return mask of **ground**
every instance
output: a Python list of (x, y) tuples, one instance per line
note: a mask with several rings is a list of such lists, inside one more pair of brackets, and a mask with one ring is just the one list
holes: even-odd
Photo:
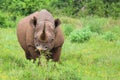
[[(44, 66), (38, 66), (37, 63), (32, 63), (32, 61), (29, 61), (25, 59), (25, 55), (17, 40), (16, 33), (16, 27), (14, 28), (0, 28), (0, 80), (119, 80), (120, 78), (120, 36), (119, 32), (120, 28), (119, 22), (120, 24), (120, 20), (104, 19), (98, 18), (102, 21), (103, 20), (107, 20), (104, 25), (103, 31), (105, 32), (110, 31), (116, 34), (118, 38), (113, 41), (108, 41), (102, 38), (102, 34), (94, 33), (92, 34), (91, 39), (83, 43), (71, 42), (68, 36), (65, 36), (65, 41), (62, 50), (61, 59), (60, 57), (60, 62), (56, 63), (49, 61), (50, 62), (44, 64)], [(76, 27), (74, 28), (80, 28), (84, 26), (87, 22), (90, 22), (90, 18), (88, 21), (88, 18), (82, 19), (77, 19), (65, 17), (61, 17), (62, 22), (63, 20), (62, 28), (64, 32), (64, 26), (71, 25)], [(94, 23), (95, 25), (97, 24), (95, 23)]]

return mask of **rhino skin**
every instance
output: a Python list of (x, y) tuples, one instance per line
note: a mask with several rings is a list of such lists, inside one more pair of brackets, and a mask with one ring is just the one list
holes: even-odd
[(48, 59), (53, 59), (53, 61), (59, 61), (61, 52), (62, 46), (64, 42), (64, 36), (62, 31), (60, 27), (61, 22), (60, 21), (59, 19), (54, 19), (50, 12), (46, 11), (48, 10), (43, 9), (43, 10), (35, 12), (24, 18), (19, 21), (17, 28), (17, 35), (18, 41), (23, 49), (25, 53), (26, 58), (30, 60), (32, 60), (30, 59), (36, 60), (36, 58), (40, 57), (40, 52), (35, 50), (39, 47), (42, 47), (40, 48), (44, 50), (48, 50), (53, 54), (49, 55), (52, 56)]

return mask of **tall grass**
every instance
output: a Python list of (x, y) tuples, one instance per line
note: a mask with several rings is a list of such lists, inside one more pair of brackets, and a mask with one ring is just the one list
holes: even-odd
[[(104, 39), (102, 37), (106, 31), (110, 31), (118, 36), (119, 36), (119, 34), (120, 26), (117, 24), (113, 24), (117, 27), (112, 27), (112, 25), (109, 25), (111, 27), (106, 29), (105, 26), (108, 25), (109, 20), (105, 18), (105, 20), (107, 20), (102, 26), (103, 33), (101, 34), (94, 32), (92, 32), (92, 34), (89, 40), (83, 43), (75, 43), (77, 42), (72, 43), (66, 34), (64, 45), (63, 45), (61, 57), (60, 62), (57, 63), (50, 61), (46, 63), (44, 63), (44, 66), (38, 66), (37, 63), (34, 63), (25, 59), (24, 51), (23, 51), (18, 42), (16, 36), (16, 28), (0, 28), (0, 80), (119, 80), (120, 78), (120, 54), (119, 56), (120, 50), (120, 37), (117, 37), (117, 39), (111, 42)], [(82, 19), (78, 20), (70, 18), (65, 22), (66, 17), (63, 21), (62, 28), (66, 33), (64, 26), (65, 28), (66, 26), (67, 25), (73, 25), (74, 29), (82, 29), (84, 26), (86, 22), (91, 22), (92, 18), (87, 20), (86, 19)], [(76, 22), (77, 21), (83, 24), (81, 25), (83, 26), (74, 26), (78, 24), (79, 23), (73, 23)], [(72, 19), (71, 22), (72, 23), (69, 23), (69, 19)], [(116, 21), (113, 23), (116, 23), (117, 19)], [(92, 24), (94, 23), (90, 23), (88, 24)], [(99, 19), (100, 18), (96, 19), (99, 20)], [(94, 26), (96, 25), (91, 25)]]

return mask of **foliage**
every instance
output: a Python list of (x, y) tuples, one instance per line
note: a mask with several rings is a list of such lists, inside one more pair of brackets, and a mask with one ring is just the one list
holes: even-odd
[[(0, 9), (0, 18), (1, 18), (0, 20), (1, 26), (4, 25), (4, 27), (14, 27), (16, 24), (15, 20), (16, 21), (19, 15), (20, 16), (26, 16), (36, 11), (40, 11), (42, 9), (46, 9), (52, 13), (53, 15), (57, 15), (61, 16), (63, 15), (67, 16), (76, 17), (79, 19), (79, 17), (93, 16), (94, 14), (94, 16), (105, 17), (110, 17), (119, 18), (120, 16), (120, 8), (119, 10), (120, 5), (120, 1), (118, 0), (98, 0), (100, 1), (96, 0), (66, 0), (68, 1), (64, 0), (34, 0), (36, 1), (28, 0), (0, 0), (0, 5), (1, 3), (0, 7), (1, 11)], [(100, 26), (98, 28), (98, 25), (101, 23), (97, 22), (97, 26), (95, 27), (96, 26), (89, 26), (91, 27), (91, 31), (98, 30), (100, 29), (101, 31)], [(68, 22), (72, 22), (70, 21), (68, 20)], [(98, 31), (97, 31), (98, 33), (100, 32)]]
[(78, 29), (74, 30), (70, 35), (71, 36), (69, 36), (71, 41), (74, 42), (81, 42), (81, 43), (86, 41), (90, 39), (91, 33), (91, 31), (87, 28), (83, 28), (85, 29), (80, 29), (82, 30)]
[[(0, 34), (0, 80), (110, 80), (119, 80), (120, 78), (120, 54), (119, 56), (120, 48), (120, 21), (119, 19), (120, 13), (120, 9), (119, 8), (120, 4), (119, 0), (64, 0), (35, 0), (34, 2), (31, 0), (0, 0)], [(65, 38), (65, 41), (62, 49), (61, 60), (61, 61), (57, 63), (51, 61), (45, 62), (43, 58), (43, 60), (40, 60), (44, 62), (39, 67), (37, 63), (38, 62), (34, 63), (25, 59), (24, 51), (23, 51), (18, 43), (16, 35), (16, 23), (24, 16), (28, 15), (37, 10), (39, 10), (44, 9), (42, 8), (48, 9), (52, 14), (61, 18), (62, 22), (62, 29), (63, 29), (66, 36), (69, 36), (69, 38)], [(100, 17), (112, 17), (119, 18), (117, 20), (106, 18), (101, 18)], [(100, 34), (103, 33), (103, 37), (101, 38)], [(70, 17), (76, 17), (79, 19), (72, 18)], [(80, 16), (82, 16), (86, 18), (80, 18)], [(93, 16), (93, 15), (100, 16), (98, 17)], [(117, 35), (119, 37), (116, 37), (116, 33)], [(87, 16), (92, 16), (90, 17), (86, 17)], [(13, 27), (14, 28), (9, 28), (9, 27)], [(111, 32), (106, 32), (106, 31), (110, 31)], [(74, 42), (79, 42), (77, 43)]]
[(48, 9), (48, 10), (54, 14), (59, 15), (63, 15), (63, 14), (68, 16), (77, 17), (89, 15), (89, 16), (94, 15), (96, 15), (102, 17), (111, 17), (111, 16), (116, 18), (120, 17), (120, 8), (119, 10), (120, 5), (120, 1), (118, 0), (43, 0), (45, 1), (41, 0), (34, 0), (36, 1), (28, 0), (0, 0), (0, 5), (1, 3), (0, 7), (2, 11), (8, 11), (6, 12), (16, 13), (16, 15), (27, 15), (32, 13), (38, 10), (40, 10), (44, 8)]
[(63, 26), (64, 34), (67, 36), (71, 35), (70, 34), (74, 29), (73, 25), (69, 24), (64, 24)]
[(6, 28), (7, 27), (15, 27), (15, 21), (12, 20), (12, 16), (11, 18), (9, 13), (5, 13), (0, 11), (0, 27)]
[[(101, 35), (93, 36), (89, 40), (84, 43), (73, 43), (68, 39), (70, 38), (65, 39), (65, 41), (62, 49), (62, 53), (60, 59), (61, 59), (60, 62), (54, 62), (50, 61), (46, 63), (42, 63), (45, 65), (43, 66), (38, 66), (38, 64), (31, 61), (26, 60), (25, 57), (24, 52), (18, 43), (16, 33), (16, 28), (0, 28), (0, 80), (45, 80), (110, 80), (108, 79), (115, 80), (119, 80), (120, 78), (120, 54), (119, 56), (120, 48), (120, 37), (117, 37), (118, 40), (113, 42), (105, 41), (105, 40), (101, 38)], [(117, 31), (120, 30), (120, 27), (112, 27), (113, 30), (115, 28), (115, 31), (116, 33), (120, 33)]]
[(49, 6), (49, 0), (44, 0), (46, 1), (40, 0), (34, 0), (36, 1), (28, 0), (10, 0), (12, 1), (6, 0), (7, 1), (1, 0), (3, 1), (0, 1), (1, 2), (1, 6), (0, 7), (1, 7), (3, 11), (8, 11), (9, 12), (16, 13), (16, 15), (27, 15), (34, 12), (38, 10), (41, 10), (43, 8), (48, 8), (45, 6)]
[(116, 40), (116, 38), (115, 34), (109, 31), (110, 32), (106, 32), (103, 36), (102, 38), (108, 41), (112, 41)]
[(120, 13), (119, 5), (120, 7), (120, 1), (118, 0), (98, 0), (100, 1), (96, 0), (71, 0), (67, 1), (63, 0), (57, 0), (53, 2), (53, 4), (54, 8), (59, 9), (60, 12), (62, 12), (62, 14), (67, 14), (69, 16), (81, 16), (92, 15), (96, 15), (102, 17), (108, 17), (113, 16), (111, 17), (116, 17), (116, 18), (120, 16), (119, 12)]
[(99, 34), (103, 33), (104, 29), (104, 26), (107, 21), (105, 18), (99, 18), (95, 16), (93, 17), (87, 17), (83, 19), (82, 20), (81, 18), (83, 27), (87, 27), (93, 32), (95, 32)]

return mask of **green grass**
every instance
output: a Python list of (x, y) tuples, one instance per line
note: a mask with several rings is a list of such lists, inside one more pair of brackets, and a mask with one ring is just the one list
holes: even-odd
[[(109, 31), (109, 30), (116, 34), (118, 36), (117, 39), (117, 40), (110, 42), (112, 41), (107, 41), (102, 38), (101, 34), (93, 33), (93, 34), (89, 41), (87, 41), (83, 43), (71, 43), (69, 37), (66, 36), (62, 51), (60, 63), (56, 63), (49, 61), (46, 65), (46, 62), (44, 66), (38, 66), (37, 63), (32, 63), (32, 61), (29, 61), (25, 59), (24, 51), (22, 49), (19, 44), (17, 40), (16, 33), (16, 28), (0, 28), (0, 80), (120, 80), (120, 31), (119, 20), (114, 20), (104, 18), (107, 20), (102, 26), (103, 32)], [(81, 20), (69, 18), (67, 20), (66, 16), (64, 19), (62, 16), (63, 23), (67, 24), (73, 25), (77, 28), (79, 28), (84, 27), (85, 23), (85, 19), (81, 19)], [(84, 25), (79, 27), (79, 21), (81, 25)], [(63, 27), (62, 27), (64, 30), (65, 25), (63, 24)], [(87, 19), (88, 23), (92, 18), (88, 20)], [(114, 23), (109, 23), (110, 20), (110, 22), (112, 21)], [(109, 25), (109, 27), (107, 28), (105, 27)], [(100, 19), (102, 22), (101, 18)], [(76, 20), (77, 22), (74, 21)]]

